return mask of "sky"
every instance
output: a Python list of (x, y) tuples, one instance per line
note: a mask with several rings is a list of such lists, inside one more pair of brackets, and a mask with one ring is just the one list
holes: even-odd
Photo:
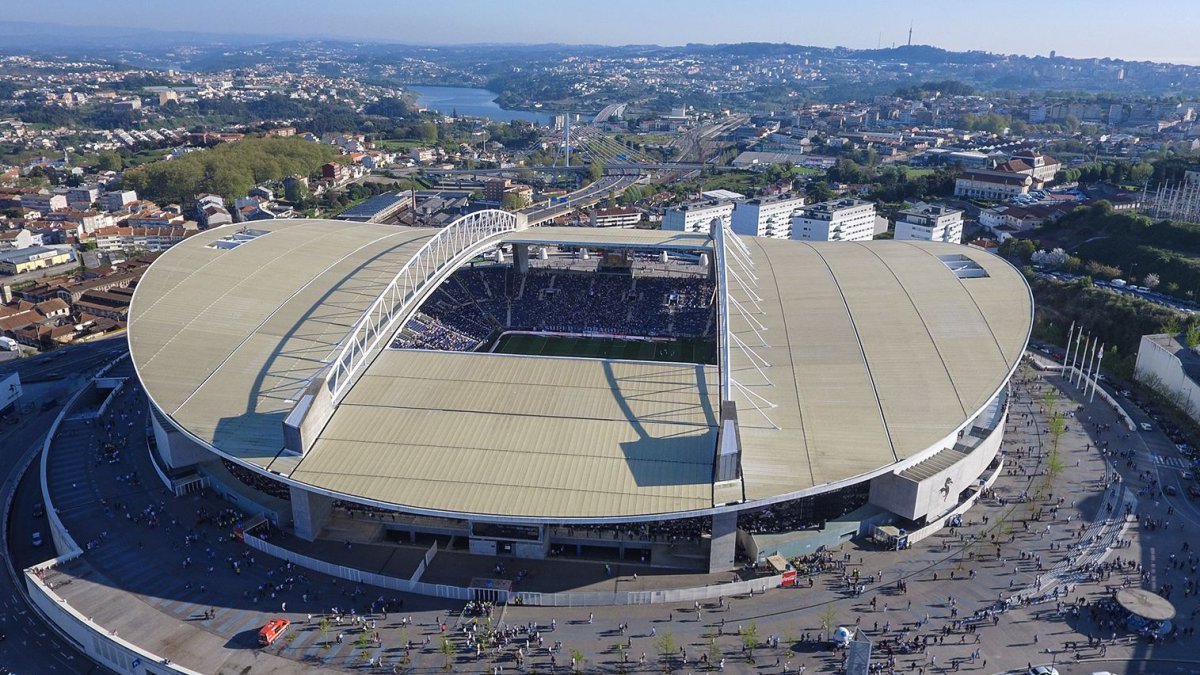
[(493, 43), (646, 44), (722, 43), (755, 41), (862, 48), (905, 44), (911, 23), (914, 42), (957, 51), (976, 49), (998, 53), (1047, 54), (1053, 49), (1062, 57), (1102, 57), (1200, 64), (1200, 51), (1191, 34), (1200, 22), (1200, 0), (1054, 0), (1036, 3), (993, 0), (779, 0), (772, 2), (732, 0), (374, 0), (188, 0), (5, 0), (4, 20), (133, 28), (305, 36), (421, 44)]

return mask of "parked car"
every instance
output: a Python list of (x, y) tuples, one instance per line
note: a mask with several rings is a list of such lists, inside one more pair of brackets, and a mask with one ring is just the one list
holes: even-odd
[(1149, 432), (1153, 430), (1153, 428), (1151, 424), (1147, 422), (1141, 422), (1140, 425), (1141, 430), (1145, 432)]
[(39, 547), (43, 544), (43, 540), (42, 535), (40, 531), (33, 531), (31, 538), (31, 542), (34, 547)]

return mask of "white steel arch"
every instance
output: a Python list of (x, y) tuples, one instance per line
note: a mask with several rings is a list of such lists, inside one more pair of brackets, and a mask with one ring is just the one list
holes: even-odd
[(352, 328), (337, 356), (332, 363), (325, 383), (335, 404), (341, 400), (360, 369), (378, 353), (382, 343), (399, 330), (399, 322), (411, 314), (416, 301), (423, 299), (430, 283), (458, 265), (461, 260), (475, 254), (499, 236), (523, 228), (526, 221), (521, 214), (488, 208), (463, 216), (441, 230), (422, 246), (400, 270)]

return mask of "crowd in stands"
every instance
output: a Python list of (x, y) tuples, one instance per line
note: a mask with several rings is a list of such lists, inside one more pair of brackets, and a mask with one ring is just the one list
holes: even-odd
[(862, 506), (868, 501), (869, 483), (864, 482), (824, 494), (802, 498), (741, 512), (738, 517), (738, 528), (752, 534), (780, 534), (818, 527), (827, 520), (841, 516)]
[(645, 523), (631, 523), (615, 525), (581, 525), (559, 526), (559, 536), (584, 536), (594, 538), (631, 541), (641, 541), (669, 543), (698, 541), (702, 536), (711, 533), (711, 517), (692, 518)]
[(560, 268), (535, 268), (520, 276), (505, 264), (460, 269), (438, 288), (421, 307), (419, 316), (409, 321), (393, 343), (393, 347), (465, 351), (476, 350), (498, 330), (524, 330), (657, 337), (700, 337), (713, 332), (713, 284), (704, 276), (640, 276), (623, 273), (584, 272)]
[(256, 490), (284, 500), (290, 501), (290, 490), (284, 483), (268, 478), (234, 463), (226, 459), (222, 459), (225, 468), (242, 483)]

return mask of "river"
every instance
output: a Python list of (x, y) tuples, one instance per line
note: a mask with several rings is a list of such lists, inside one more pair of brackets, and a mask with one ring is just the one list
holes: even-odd
[(436, 111), (446, 115), (456, 112), (460, 115), (486, 117), (499, 122), (508, 122), (514, 120), (523, 120), (549, 126), (552, 119), (552, 113), (520, 111), (501, 108), (494, 99), (499, 95), (486, 89), (436, 86), (408, 86), (406, 88), (418, 94), (417, 104), (421, 107)]

